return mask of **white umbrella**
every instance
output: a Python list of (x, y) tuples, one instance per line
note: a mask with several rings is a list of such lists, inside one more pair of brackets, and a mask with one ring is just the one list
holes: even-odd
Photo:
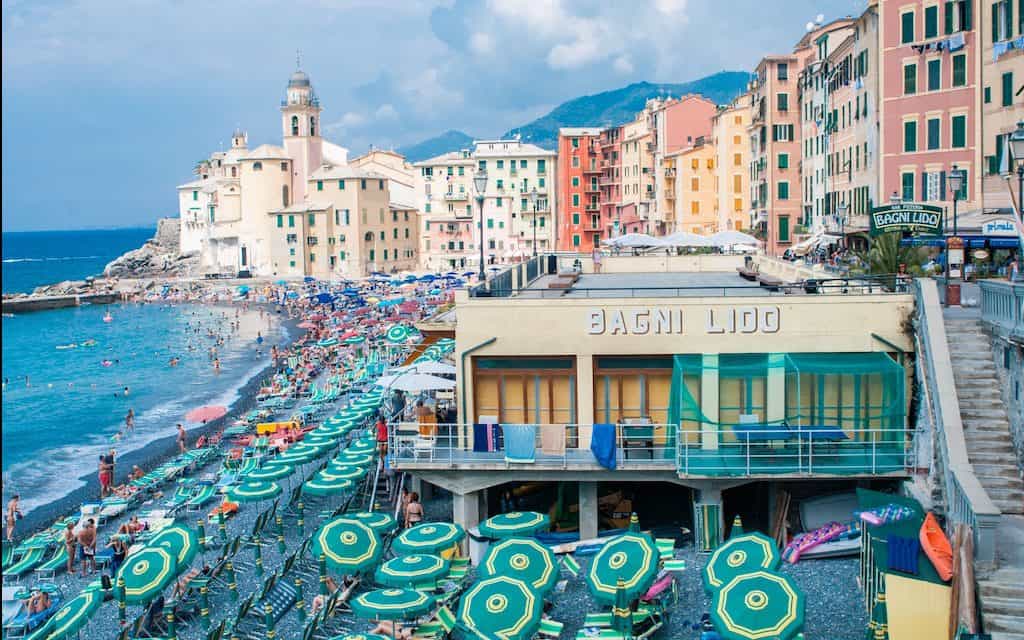
[(704, 236), (687, 232), (677, 232), (664, 237), (660, 239), (660, 243), (664, 246), (691, 247), (705, 247), (712, 246), (711, 240)]
[(436, 390), (452, 390), (456, 386), (454, 381), (427, 374), (409, 372), (386, 376), (377, 379), (376, 384), (388, 389), (412, 393)]
[(397, 372), (412, 372), (424, 374), (441, 375), (454, 375), (457, 371), (456, 367), (450, 364), (442, 362), (429, 360), (424, 362), (416, 363), (393, 369)]
[(755, 237), (738, 231), (733, 230), (731, 231), (723, 231), (713, 234), (709, 239), (712, 245), (718, 247), (743, 244), (756, 246), (760, 243)]
[(621, 236), (610, 239), (604, 243), (608, 245), (629, 248), (651, 247), (660, 245), (660, 240), (647, 234), (637, 233), (628, 233)]

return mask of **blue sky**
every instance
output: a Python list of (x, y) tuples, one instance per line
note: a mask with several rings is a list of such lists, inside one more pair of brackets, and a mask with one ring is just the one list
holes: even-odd
[(158, 217), (176, 214), (175, 185), (188, 180), (194, 163), (225, 143), (236, 125), (249, 131), (250, 145), (280, 141), (279, 102), (298, 50), (323, 104), (326, 136), (357, 154), (373, 145), (387, 149), (419, 141), (453, 128), (478, 136), (493, 136), (537, 117), (563, 101), (639, 81), (682, 82), (722, 70), (750, 70), (762, 54), (788, 50), (818, 13), (829, 19), (860, 12), (864, 0), (530, 0), (364, 0), (218, 1), (3, 0), (2, 198), (4, 230), (59, 229), (150, 224)]

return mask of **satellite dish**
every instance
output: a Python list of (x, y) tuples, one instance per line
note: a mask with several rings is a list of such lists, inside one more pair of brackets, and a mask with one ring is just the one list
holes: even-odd
[(813, 22), (809, 22), (805, 24), (806, 31), (808, 31), (809, 32), (813, 30), (815, 26)]
[(822, 14), (818, 14), (815, 19), (815, 22), (820, 25), (824, 22), (824, 15)]

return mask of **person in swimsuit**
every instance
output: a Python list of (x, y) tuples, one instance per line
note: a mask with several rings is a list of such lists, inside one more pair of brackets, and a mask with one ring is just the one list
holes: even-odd
[(414, 526), (419, 523), (424, 519), (424, 510), (422, 505), (419, 501), (419, 496), (417, 492), (412, 492), (408, 502), (405, 507), (405, 527), (408, 528)]
[(82, 553), (81, 556), (81, 576), (85, 578), (87, 566), (91, 574), (95, 570), (96, 533), (95, 524), (93, 519), (89, 519), (79, 532), (77, 536), (77, 540)]
[(19, 494), (15, 494), (8, 503), (6, 511), (6, 538), (8, 542), (12, 541), (16, 522), (22, 515), (19, 508), (20, 496)]
[(74, 522), (68, 522), (63, 533), (63, 540), (67, 555), (67, 572), (69, 576), (74, 576), (74, 568), (77, 546), (77, 539), (74, 530)]

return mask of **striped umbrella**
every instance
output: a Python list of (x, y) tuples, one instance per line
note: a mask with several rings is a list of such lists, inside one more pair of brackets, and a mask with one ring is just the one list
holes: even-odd
[(26, 640), (61, 640), (75, 636), (89, 621), (102, 604), (104, 595), (100, 589), (91, 589), (84, 591), (60, 607), (57, 611), (45, 624), (30, 635)]
[(334, 464), (329, 463), (320, 474), (326, 477), (341, 479), (346, 479), (352, 481), (360, 479), (367, 475), (367, 468), (356, 465)]
[(524, 582), (515, 577), (494, 576), (477, 582), (461, 596), (458, 612), (459, 623), (483, 638), (500, 638), (504, 640), (525, 640), (532, 637), (540, 624), (543, 607), (543, 597), (535, 592)]
[(256, 502), (273, 498), (279, 495), (282, 491), (281, 487), (277, 483), (272, 481), (250, 480), (246, 479), (240, 484), (230, 487), (227, 491), (227, 495), (230, 500), (241, 503), (250, 502)]
[(281, 479), (294, 473), (294, 468), (283, 464), (268, 464), (247, 474), (243, 477), (248, 480), (261, 481), (269, 481)]
[(307, 440), (311, 437), (327, 437), (336, 438), (344, 435), (351, 430), (350, 423), (345, 422), (339, 423), (326, 423), (316, 428), (305, 437)]
[(325, 496), (338, 495), (352, 488), (354, 485), (353, 481), (344, 478), (331, 476), (325, 476), (321, 473), (317, 473), (309, 480), (304, 483), (302, 490), (303, 494), (318, 496)]
[(409, 339), (410, 335), (409, 329), (405, 325), (398, 324), (390, 326), (384, 337), (390, 342), (396, 344), (405, 342)]
[(376, 445), (374, 442), (360, 439), (354, 442), (344, 450), (349, 453), (361, 453), (370, 454), (376, 450)]
[(342, 517), (333, 519), (322, 525), (314, 535), (310, 549), (314, 559), (324, 555), (327, 562), (333, 570), (346, 574), (355, 574), (367, 570), (375, 565), (381, 557), (383, 546), (379, 537), (371, 528), (360, 522)]
[(377, 634), (344, 634), (340, 635), (335, 635), (327, 640), (393, 640), (390, 636), (386, 636)]
[(373, 512), (362, 511), (358, 512), (352, 512), (344, 514), (344, 517), (360, 521), (381, 534), (389, 532), (395, 529), (397, 525), (397, 520), (392, 516), (387, 513), (379, 511)]
[(366, 339), (362, 336), (352, 336), (342, 341), (346, 344), (351, 345), (356, 345), (364, 343)]
[(623, 582), (622, 586), (629, 601), (639, 598), (650, 586), (658, 572), (659, 554), (656, 544), (649, 535), (641, 533), (628, 533), (616, 537), (604, 545), (594, 558), (586, 576), (587, 583), (593, 597), (601, 603), (611, 604), (615, 602), (619, 579)]
[(509, 538), (491, 546), (478, 568), (482, 576), (510, 575), (523, 580), (538, 593), (545, 594), (553, 588), (559, 577), (557, 561), (553, 552), (547, 547), (530, 538)]
[(334, 460), (346, 465), (368, 465), (374, 461), (374, 457), (371, 454), (343, 451), (334, 457)]
[(756, 571), (734, 577), (725, 585), (713, 593), (710, 615), (716, 629), (724, 640), (755, 640), (766, 638), (785, 640), (795, 637), (802, 628), (804, 620), (805, 598), (789, 577), (767, 571)]
[(479, 530), (482, 535), (490, 538), (497, 539), (520, 536), (529, 536), (539, 531), (547, 531), (550, 527), (550, 519), (548, 515), (535, 512), (510, 512), (492, 517), (479, 524)]
[(413, 554), (393, 558), (382, 564), (375, 572), (375, 582), (383, 586), (417, 588), (428, 586), (432, 589), (437, 580), (448, 573), (449, 567), (448, 561), (436, 555), (428, 554)]
[(196, 534), (192, 529), (180, 524), (176, 524), (163, 529), (147, 542), (147, 547), (153, 547), (162, 548), (175, 555), (176, 564), (179, 572), (185, 569), (193, 560), (200, 549), (198, 538)]
[(399, 554), (424, 553), (436, 553), (448, 549), (463, 539), (465, 532), (461, 526), (451, 523), (438, 522), (440, 523), (423, 523), (405, 530), (392, 542), (392, 550)]
[(318, 428), (304, 436), (303, 442), (309, 445), (315, 446), (323, 450), (330, 449), (336, 445), (338, 435), (319, 431)]
[(128, 604), (151, 602), (176, 577), (177, 569), (174, 554), (162, 548), (154, 547), (145, 547), (126, 558), (118, 571), (118, 580), (124, 580), (123, 601)]
[(780, 565), (780, 556), (773, 540), (760, 533), (750, 533), (731, 537), (713, 552), (703, 570), (703, 580), (706, 591), (710, 594), (719, 589), (736, 576), (760, 570), (772, 571)]
[(353, 599), (350, 604), (353, 611), (358, 617), (366, 619), (395, 620), (404, 620), (418, 617), (432, 611), (434, 598), (420, 591), (408, 589), (389, 588), (370, 591), (362, 594)]

